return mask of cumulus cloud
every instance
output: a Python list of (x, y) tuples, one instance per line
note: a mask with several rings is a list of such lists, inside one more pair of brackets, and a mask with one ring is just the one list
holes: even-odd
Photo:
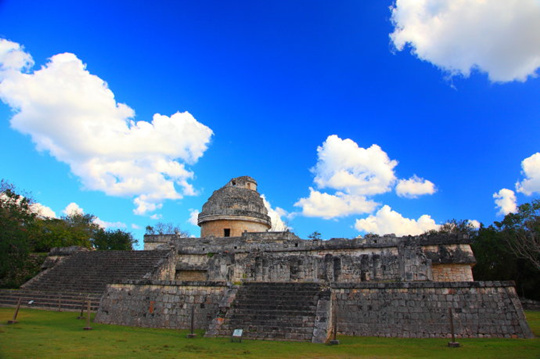
[(283, 217), (288, 217), (288, 212), (283, 209), (279, 207), (273, 208), (270, 203), (266, 198), (264, 194), (261, 195), (265, 206), (268, 211), (268, 216), (270, 217), (272, 226), (270, 230), (273, 231), (285, 231), (288, 229), (290, 229), (283, 219)]
[(33, 60), (30, 55), (24, 52), (20, 44), (9, 41), (4, 40), (0, 40), (0, 73), (3, 73), (11, 71), (19, 72), (27, 69), (33, 66)]
[(391, 19), (395, 29), (390, 38), (397, 50), (402, 51), (408, 44), (417, 57), (431, 63), (452, 75), (460, 74), (466, 77), (475, 69), (487, 73), (491, 82), (525, 81), (529, 77), (536, 77), (536, 72), (540, 64), (540, 1), (533, 0), (397, 0), (392, 8), (392, 15)]
[[(56, 214), (51, 208), (40, 203), (32, 203), (32, 200), (30, 200), (29, 208), (30, 212), (31, 212), (42, 218), (56, 218)], [(0, 202), (8, 204), (11, 204), (19, 206), (25, 198), (24, 196), (19, 194), (17, 197), (11, 197), (7, 195), (3, 192), (0, 192)], [(9, 183), (7, 187), (9, 189)]]
[(116, 102), (115, 97), (105, 81), (87, 71), (84, 63), (73, 54), (65, 53), (53, 56), (46, 65), (32, 73), (24, 72), (32, 67), (32, 58), (18, 44), (5, 40), (0, 40), (0, 98), (16, 112), (11, 120), (11, 127), (22, 133), (30, 135), (38, 150), (48, 152), (56, 159), (69, 165), (72, 172), (79, 178), (86, 189), (100, 191), (112, 196), (134, 197), (135, 213), (140, 215), (160, 209), (165, 199), (179, 199), (186, 195), (193, 195), (197, 193), (189, 182), (195, 174), (185, 166), (195, 164), (206, 150), (213, 132), (187, 112), (178, 112), (170, 116), (155, 114), (151, 122), (134, 121), (135, 112), (128, 105)]
[(318, 161), (313, 171), (315, 175), (314, 181), (320, 189), (330, 188), (358, 195), (374, 195), (390, 191), (392, 185), (396, 180), (393, 169), (397, 165), (397, 161), (391, 160), (385, 152), (377, 145), (373, 145), (367, 149), (359, 147), (355, 142), (349, 139), (344, 140), (335, 135), (330, 135), (323, 144), (317, 148)]
[(522, 173), (526, 178), (522, 181), (516, 183), (516, 191), (522, 193), (528, 196), (532, 195), (534, 193), (540, 193), (540, 152), (538, 152), (523, 160), (521, 165), (522, 167)]
[(510, 213), (517, 213), (517, 200), (514, 191), (504, 188), (498, 192), (493, 194), (493, 198), (495, 199), (496, 208), (499, 208), (497, 215), (506, 215)]
[(73, 202), (70, 202), (62, 212), (67, 216), (78, 215), (83, 215), (84, 213), (84, 209), (82, 208), (77, 204)]
[[(342, 139), (335, 135), (331, 135), (326, 140), (317, 150), (318, 159), (316, 165), (312, 170), (315, 175), (314, 182), (318, 189), (311, 188), (309, 197), (299, 199), (294, 205), (302, 208), (302, 215), (307, 216), (328, 219), (357, 214), (372, 213), (379, 205), (371, 197), (391, 191), (395, 188), (398, 195), (404, 197), (415, 198), (422, 195), (435, 193), (435, 185), (430, 181), (414, 176), (408, 180), (397, 180), (394, 170), (398, 163), (396, 160), (392, 160), (378, 145), (374, 144), (368, 148), (363, 148), (350, 139)], [(319, 191), (324, 189), (328, 192)]]
[(55, 218), (57, 217), (55, 212), (50, 208), (42, 204), (38, 203), (35, 203), (30, 205), (32, 212), (43, 218)]
[(402, 197), (411, 198), (416, 198), (421, 195), (430, 194), (434, 194), (436, 191), (435, 185), (431, 181), (420, 178), (415, 175), (411, 178), (407, 180), (400, 179), (396, 187), (396, 192), (398, 196)]
[(198, 216), (200, 212), (199, 210), (195, 209), (189, 209), (190, 215), (190, 216), (187, 222), (194, 226), (198, 226)]
[(358, 219), (355, 223), (355, 227), (358, 231), (381, 235), (393, 233), (398, 236), (411, 235), (418, 235), (430, 230), (437, 230), (440, 226), (436, 224), (434, 220), (428, 215), (423, 215), (416, 220), (403, 217), (400, 213), (392, 210), (388, 205), (385, 205), (377, 211), (375, 215), (371, 215), (364, 219)]
[(335, 195), (318, 191), (311, 188), (309, 197), (300, 199), (295, 205), (302, 208), (302, 214), (309, 217), (320, 217), (326, 219), (328, 219), (356, 214), (371, 213), (379, 204), (363, 196), (351, 195), (339, 192)]
[(127, 228), (127, 226), (125, 223), (119, 222), (110, 222), (104, 221), (98, 218), (97, 218), (92, 222), (98, 225), (104, 229), (111, 228)]
[[(105, 229), (110, 228), (127, 228), (127, 224), (120, 222), (110, 222), (102, 220), (96, 216), (92, 222)], [(80, 215), (84, 215), (85, 213), (84, 209), (80, 207), (77, 203), (71, 202), (66, 207), (62, 212), (67, 216)]]
[(475, 220), (468, 220), (468, 222), (469, 226), (475, 229), (479, 229), (481, 227), (481, 223), (479, 221)]

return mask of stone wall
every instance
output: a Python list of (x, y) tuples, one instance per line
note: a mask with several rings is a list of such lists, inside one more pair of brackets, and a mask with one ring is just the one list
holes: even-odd
[[(234, 328), (240, 327), (251, 331), (253, 338), (264, 339), (309, 340), (303, 324), (307, 314), (301, 314), (297, 321), (298, 326), (291, 326), (290, 333), (285, 330), (286, 325), (266, 323), (265, 318), (284, 316), (281, 321), (286, 324), (286, 314), (305, 300), (296, 298), (306, 286), (317, 286), (331, 292), (332, 300), (321, 307), (317, 306), (315, 321), (306, 320), (316, 325), (309, 331), (321, 341), (330, 334), (330, 323), (333, 317), (332, 308), (336, 310), (338, 334), (356, 336), (403, 337), (431, 338), (450, 337), (449, 308), (453, 311), (456, 338), (532, 338), (533, 334), (527, 324), (512, 282), (457, 282), (451, 283), (435, 282), (383, 283), (334, 283), (329, 287), (306, 283), (247, 283), (239, 287), (216, 282), (127, 281), (123, 283), (109, 285), (102, 299), (95, 321), (101, 323), (148, 327), (186, 329), (190, 326), (191, 308), (195, 307), (195, 328), (209, 330), (212, 335), (228, 336)], [(272, 308), (270, 302), (277, 305), (284, 313), (267, 313)], [(275, 298), (286, 298), (293, 302), (280, 305)], [(236, 315), (242, 317), (241, 321), (227, 324)], [(276, 297), (267, 293), (279, 293)], [(237, 290), (239, 295), (230, 295)], [(253, 295), (242, 295), (243, 291)], [(227, 308), (232, 308), (230, 314)]]
[(201, 237), (207, 237), (211, 236), (218, 237), (226, 237), (224, 230), (228, 228), (228, 233), (227, 237), (237, 237), (241, 236), (243, 232), (261, 232), (268, 229), (268, 225), (265, 223), (261, 223), (254, 221), (249, 217), (241, 218), (243, 217), (236, 217), (233, 219), (220, 219), (207, 222), (201, 225)]
[(531, 338), (532, 334), (526, 321), (512, 282), (462, 282), (448, 283), (412, 282), (410, 283), (382, 283), (336, 284), (332, 285), (336, 300), (338, 323), (338, 332), (345, 335), (391, 337), (416, 337), (421, 338), (450, 337), (449, 308), (452, 308), (456, 338), (510, 337)]
[(121, 283), (107, 285), (107, 292), (102, 297), (99, 309), (96, 316), (95, 321), (99, 323), (158, 328), (190, 329), (192, 307), (194, 307), (195, 319), (195, 329), (206, 329), (219, 310), (218, 306), (221, 299), (225, 294), (228, 288), (226, 283), (199, 282), (156, 281), (146, 280), (148, 281), (125, 281)]
[(438, 278), (457, 281), (472, 280), (471, 264), (475, 262), (468, 243), (459, 243), (460, 238), (450, 238), (455, 242), (445, 246), (438, 238), (420, 239), (416, 237), (397, 238), (392, 236), (384, 237), (371, 237), (363, 239), (302, 240), (289, 232), (267, 232), (263, 233), (243, 233), (241, 237), (219, 238), (198, 238), (178, 239), (174, 242), (178, 251), (177, 276), (179, 280), (190, 271), (205, 271), (207, 280), (233, 281), (279, 281), (283, 282), (294, 281), (358, 282), (379, 281), (434, 281), (432, 264), (443, 265), (452, 265), (454, 259), (460, 266), (460, 271), (455, 270), (443, 272)]
[(172, 243), (180, 237), (174, 234), (163, 234), (161, 235), (144, 235), (144, 250), (155, 250), (159, 248), (157, 247), (162, 247), (169, 248)]
[(437, 265), (432, 266), (433, 281), (440, 282), (468, 281), (473, 281), (472, 269), (470, 265), (464, 264), (441, 264)]

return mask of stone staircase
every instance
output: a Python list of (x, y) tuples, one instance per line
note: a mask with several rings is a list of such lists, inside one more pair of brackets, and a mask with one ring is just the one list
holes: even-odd
[[(22, 305), (46, 309), (53, 309), (79, 311), (83, 300), (90, 299), (93, 310), (97, 310), (100, 298), (108, 284), (124, 280), (134, 280), (148, 278), (152, 278), (166, 262), (170, 251), (155, 251), (87, 251), (74, 253), (55, 266), (42, 272), (26, 283), (18, 290), (0, 290), (0, 306), (16, 306), (19, 297), (22, 298)], [(27, 303), (33, 301), (31, 305)]]
[(21, 300), (21, 307), (33, 308), (49, 310), (68, 311), (79, 311), (82, 309), (87, 310), (87, 301), (90, 299), (91, 311), (97, 311), (102, 293), (85, 293), (65, 292), (59, 293), (20, 289), (20, 290), (13, 289), (7, 290), (0, 290), (0, 306), (5, 307), (16, 307), (20, 298)]
[[(314, 335), (317, 330), (317, 322), (321, 319), (326, 322), (322, 325), (326, 327), (329, 304), (321, 310), (321, 300), (328, 304), (330, 300), (330, 290), (325, 290), (317, 283), (266, 283), (246, 282), (239, 288), (233, 303), (227, 312), (219, 328), (214, 328), (214, 335), (219, 336), (230, 336), (234, 329), (243, 329), (243, 338), (249, 339), (266, 340), (314, 341)], [(323, 342), (327, 336), (325, 330)]]

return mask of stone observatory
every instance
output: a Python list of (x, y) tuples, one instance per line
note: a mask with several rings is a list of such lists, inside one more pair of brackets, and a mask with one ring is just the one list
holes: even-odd
[(202, 208), (202, 212), (198, 215), (198, 224), (201, 228), (201, 237), (237, 237), (241, 236), (243, 232), (263, 232), (268, 231), (271, 227), (271, 221), (267, 210), (261, 197), (257, 191), (257, 182), (252, 178), (248, 176), (244, 176), (231, 179), (224, 187), (215, 191)]

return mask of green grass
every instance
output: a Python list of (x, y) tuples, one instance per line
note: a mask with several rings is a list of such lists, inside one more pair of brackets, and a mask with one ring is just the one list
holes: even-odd
[(268, 358), (514, 358), (540, 358), (540, 312), (527, 312), (527, 317), (536, 339), (460, 339), (461, 348), (447, 348), (448, 339), (422, 339), (339, 337), (341, 344), (336, 346), (328, 346), (320, 344), (285, 342), (253, 341), (245, 340), (241, 343), (231, 343), (228, 338), (203, 338), (200, 331), (196, 339), (186, 339), (186, 331), (126, 327), (91, 323), (93, 330), (85, 331), (86, 321), (75, 319), (79, 313), (32, 310), (23, 308), (20, 312), (18, 318), (19, 323), (10, 326), (5, 323), (12, 318), (14, 308), (0, 308), (0, 358), (179, 358), (255, 358), (259, 359)]

